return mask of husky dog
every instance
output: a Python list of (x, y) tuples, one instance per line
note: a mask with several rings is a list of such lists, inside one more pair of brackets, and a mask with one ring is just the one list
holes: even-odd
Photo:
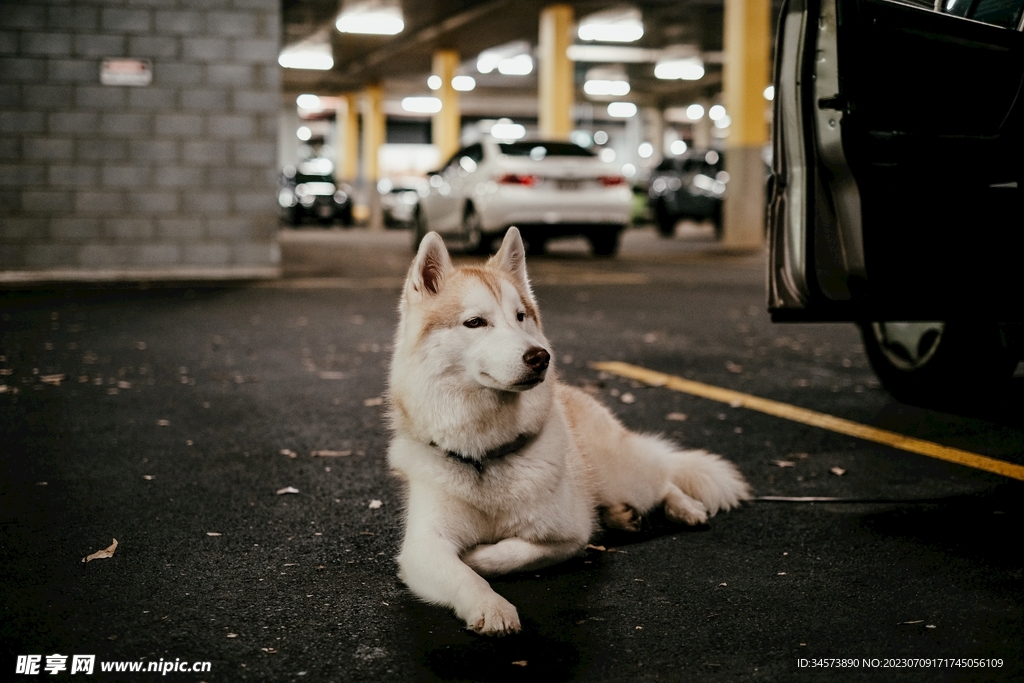
[(521, 630), (517, 608), (492, 589), (485, 577), (553, 565), (581, 552), (600, 525), (636, 531), (642, 515), (661, 505), (669, 520), (694, 526), (750, 497), (748, 484), (732, 464), (705, 451), (681, 450), (662, 438), (628, 431), (607, 409), (584, 392), (558, 382), (551, 351), (527, 277), (523, 243), (517, 228), (509, 229), (498, 252), (482, 266), (454, 267), (441, 238), (432, 232), (423, 239), (405, 282), (390, 374), (388, 396), (393, 432), (388, 464), (407, 486), (405, 536), (398, 559), (401, 578), (420, 599), (451, 608), (476, 633), (501, 636)]

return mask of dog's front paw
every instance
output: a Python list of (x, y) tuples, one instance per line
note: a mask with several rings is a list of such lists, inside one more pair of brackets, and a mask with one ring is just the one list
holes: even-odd
[(467, 619), (467, 628), (479, 634), (499, 637), (519, 632), (521, 628), (517, 610), (512, 604), (500, 596), (496, 594), (483, 605), (474, 610)]

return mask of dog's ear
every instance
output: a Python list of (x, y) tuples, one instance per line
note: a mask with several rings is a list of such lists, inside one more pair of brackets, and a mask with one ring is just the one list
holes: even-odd
[(514, 225), (506, 233), (498, 252), (488, 260), (488, 266), (505, 272), (511, 275), (515, 281), (519, 282), (524, 288), (532, 296), (527, 275), (525, 259), (525, 250), (519, 230)]
[(430, 232), (422, 240), (415, 258), (409, 272), (406, 283), (406, 288), (423, 296), (430, 296), (438, 293), (445, 277), (453, 268), (450, 257), (442, 239), (436, 232)]

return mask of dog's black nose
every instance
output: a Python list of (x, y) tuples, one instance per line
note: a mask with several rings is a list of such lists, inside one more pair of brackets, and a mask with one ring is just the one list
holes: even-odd
[(550, 353), (541, 347), (530, 347), (523, 356), (524, 363), (536, 373), (540, 373), (546, 370), (550, 361)]

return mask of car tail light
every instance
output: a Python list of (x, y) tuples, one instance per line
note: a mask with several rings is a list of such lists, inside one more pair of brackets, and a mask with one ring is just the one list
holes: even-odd
[(609, 187), (624, 185), (626, 181), (625, 177), (616, 175), (612, 176), (600, 176), (598, 179), (602, 186)]
[(510, 173), (499, 176), (497, 180), (498, 184), (513, 185), (517, 185), (529, 187), (532, 187), (538, 184), (540, 179), (536, 176), (527, 174), (518, 174)]

